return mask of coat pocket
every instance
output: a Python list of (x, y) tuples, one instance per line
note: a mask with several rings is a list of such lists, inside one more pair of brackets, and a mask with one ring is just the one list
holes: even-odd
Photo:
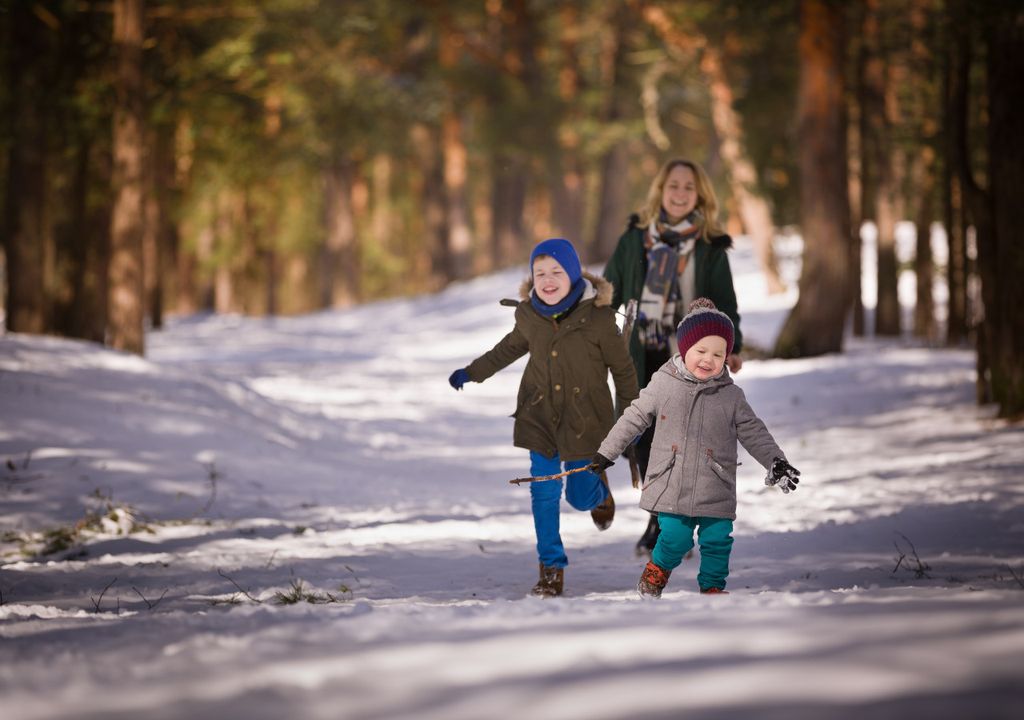
[(571, 405), (570, 428), (577, 440), (581, 439), (587, 431), (588, 421), (589, 414), (585, 405), (586, 399), (582, 389), (578, 386), (574, 386), (571, 391)]
[(642, 491), (660, 480), (669, 476), (675, 464), (677, 455), (675, 451), (670, 451), (670, 455), (656, 464), (649, 466), (641, 487)]
[(528, 412), (543, 401), (545, 397), (544, 392), (538, 388), (531, 387), (520, 393), (516, 409), (510, 417), (520, 418), (525, 411)]
[(707, 450), (706, 463), (718, 477), (724, 482), (730, 485), (735, 484), (735, 477), (736, 469), (741, 463), (729, 463), (730, 470), (715, 458), (711, 450)]

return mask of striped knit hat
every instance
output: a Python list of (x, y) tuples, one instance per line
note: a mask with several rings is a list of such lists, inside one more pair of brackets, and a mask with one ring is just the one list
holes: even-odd
[(688, 313), (678, 325), (676, 333), (678, 347), (681, 356), (685, 358), (687, 351), (696, 343), (703, 338), (709, 336), (720, 336), (726, 340), (726, 357), (732, 352), (734, 341), (734, 327), (730, 318), (718, 309), (709, 298), (701, 297), (696, 299), (689, 305)]

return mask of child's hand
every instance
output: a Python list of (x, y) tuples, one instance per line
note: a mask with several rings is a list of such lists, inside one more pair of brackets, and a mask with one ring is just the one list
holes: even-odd
[(599, 475), (615, 463), (598, 453), (593, 458), (587, 470), (595, 475)]
[(470, 381), (469, 374), (465, 368), (460, 368), (452, 373), (449, 378), (450, 385), (456, 390), (461, 390), (466, 382)]
[(781, 488), (784, 493), (789, 493), (792, 489), (794, 492), (799, 481), (800, 471), (793, 467), (785, 460), (781, 458), (775, 458), (772, 463), (771, 467), (766, 476), (765, 483), (768, 486), (777, 486)]

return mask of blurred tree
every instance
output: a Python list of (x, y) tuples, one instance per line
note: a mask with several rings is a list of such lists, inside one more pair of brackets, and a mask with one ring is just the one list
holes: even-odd
[(19, 1), (8, 7), (5, 40), (9, 107), (8, 122), (4, 132), (9, 137), (5, 207), (4, 244), (6, 263), (6, 327), (12, 332), (41, 333), (48, 329), (48, 297), (46, 291), (45, 257), (51, 242), (49, 210), (47, 200), (49, 195), (48, 154), (50, 139), (48, 122), (51, 117), (54, 55), (53, 47), (60, 20), (45, 7)]
[[(639, 21), (636, 10), (629, 2), (616, 2), (613, 7), (599, 62), (602, 84), (609, 90), (602, 99), (600, 115), (603, 132), (595, 141), (598, 162), (597, 221), (589, 255), (596, 261), (606, 261), (615, 249), (619, 237), (626, 226), (630, 193), (626, 181), (632, 148), (627, 122), (636, 115), (634, 96), (637, 86), (634, 70), (628, 59), (631, 51), (629, 43)], [(641, 199), (646, 191), (645, 186), (637, 197)]]
[(971, 172), (966, 176), (968, 200), (978, 233), (978, 259), (984, 305), (984, 318), (978, 340), (980, 374), (987, 385), (987, 398), (997, 403), (1001, 417), (1017, 418), (1024, 416), (1024, 297), (1024, 245), (1020, 238), (1020, 229), (1024, 224), (1024, 141), (1019, 122), (1024, 115), (1024, 96), (1020, 91), (1020, 82), (1024, 74), (1024, 8), (1019, 3), (999, 2), (990, 7), (992, 14), (985, 26), (987, 88), (989, 101), (987, 191), (975, 183)]
[(774, 353), (782, 357), (803, 357), (841, 351), (850, 282), (847, 263), (850, 232), (846, 163), (846, 128), (844, 66), (845, 39), (843, 9), (840, 4), (829, 0), (801, 0), (799, 45), (801, 65), (797, 118), (800, 138), (800, 166), (801, 230), (804, 240), (803, 263), (799, 285), (800, 295), (778, 338)]
[(900, 331), (895, 234), (897, 217), (896, 196), (898, 184), (894, 162), (895, 148), (891, 139), (897, 113), (893, 74), (898, 59), (887, 41), (889, 28), (885, 27), (893, 19), (883, 12), (880, 0), (866, 0), (861, 29), (862, 51), (865, 55), (861, 140), (863, 151), (861, 169), (865, 200), (862, 205), (862, 212), (874, 221), (876, 228), (876, 277), (877, 297), (875, 315), (875, 333), (882, 336), (898, 336)]
[(142, 59), (142, 47), (144, 36), (144, 9), (142, 0), (115, 0), (113, 41), (117, 54), (116, 98), (113, 129), (113, 182), (114, 202), (111, 221), (111, 254), (109, 272), (109, 296), (108, 343), (114, 348), (142, 354), (144, 349), (143, 319), (145, 307), (143, 277), (143, 183), (142, 170), (144, 150)]
[(913, 156), (909, 173), (909, 186), (906, 192), (916, 210), (911, 212), (916, 228), (915, 256), (913, 269), (916, 281), (916, 301), (914, 312), (913, 335), (931, 341), (937, 340), (933, 287), (935, 275), (931, 241), (931, 226), (936, 214), (938, 124), (936, 120), (941, 114), (941, 101), (935, 49), (939, 47), (936, 36), (938, 15), (935, 0), (913, 0), (910, 10), (911, 33), (909, 75), (912, 103), (912, 133), (920, 148)]

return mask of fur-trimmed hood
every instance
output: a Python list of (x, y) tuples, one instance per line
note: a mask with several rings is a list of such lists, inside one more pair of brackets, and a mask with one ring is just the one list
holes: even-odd
[[(583, 271), (582, 276), (587, 282), (587, 287), (584, 291), (581, 300), (593, 298), (595, 307), (610, 306), (613, 298), (614, 288), (611, 282), (602, 277)], [(521, 301), (529, 301), (534, 285), (532, 277), (528, 277), (521, 285), (519, 293)]]

